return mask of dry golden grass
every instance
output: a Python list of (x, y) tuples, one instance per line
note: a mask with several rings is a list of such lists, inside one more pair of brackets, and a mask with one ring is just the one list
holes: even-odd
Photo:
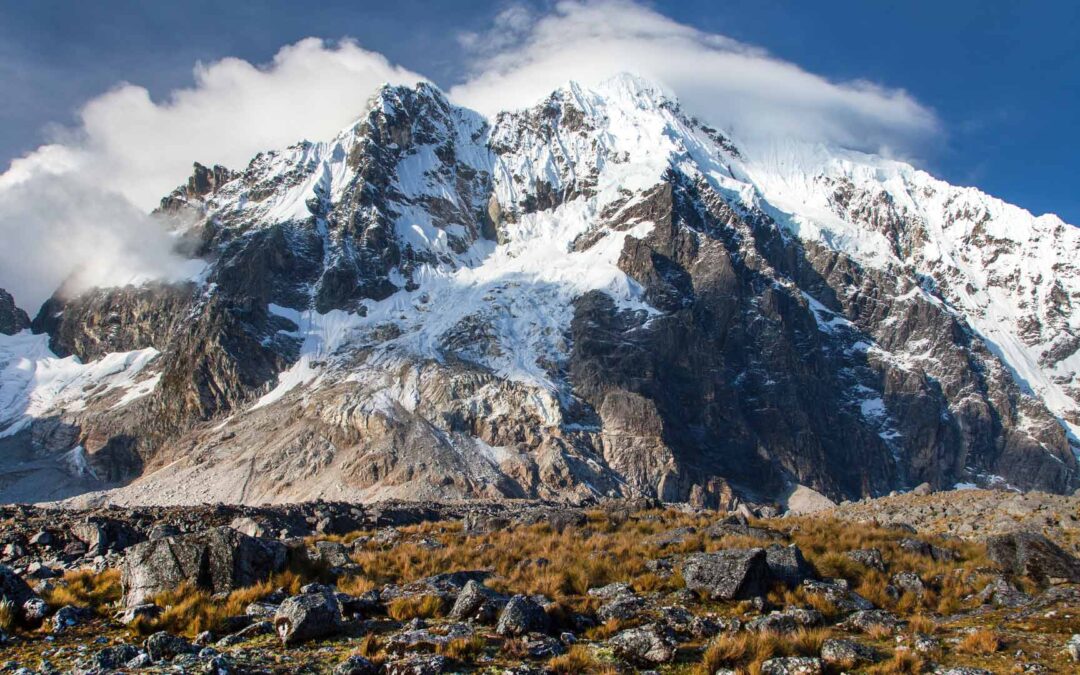
[(938, 623), (928, 616), (924, 614), (916, 614), (908, 617), (907, 629), (912, 633), (921, 633), (931, 635), (937, 632), (939, 627)]
[(699, 663), (694, 671), (695, 675), (711, 675), (721, 668), (736, 668), (745, 669), (760, 668), (760, 663), (784, 652), (782, 641), (776, 634), (768, 632), (754, 633), (748, 631), (735, 634), (723, 634), (713, 639), (706, 648)]
[(486, 646), (486, 641), (482, 636), (474, 635), (469, 637), (455, 639), (444, 645), (440, 645), (437, 651), (448, 658), (458, 661), (471, 661), (477, 656), (483, 653)]
[(618, 619), (612, 618), (601, 624), (587, 629), (584, 634), (586, 639), (596, 641), (602, 641), (609, 638), (624, 628), (624, 624)]
[(265, 597), (278, 588), (283, 588), (290, 594), (297, 594), (304, 580), (294, 572), (278, 573), (258, 584), (231, 592), (224, 601), (213, 599), (209, 592), (186, 585), (154, 597), (153, 602), (165, 610), (159, 618), (150, 620), (139, 619), (131, 627), (141, 635), (163, 630), (191, 636), (207, 630), (216, 630), (227, 618), (244, 614), (248, 605)]
[(870, 675), (916, 675), (923, 672), (926, 667), (926, 663), (922, 657), (908, 649), (897, 649), (890, 659), (871, 666), (866, 672)]
[(4, 599), (0, 601), (0, 631), (11, 632), (16, 625), (17, 615), (14, 605), (9, 600)]
[(987, 655), (995, 653), (999, 651), (1005, 646), (999, 634), (989, 629), (983, 628), (974, 631), (965, 636), (957, 646), (957, 650), (964, 653), (975, 655)]
[(340, 592), (355, 596), (359, 596), (378, 588), (378, 584), (364, 576), (353, 576), (337, 580), (336, 587)]
[(601, 675), (613, 674), (619, 672), (613, 667), (602, 663), (586, 645), (573, 645), (566, 653), (551, 659), (547, 662), (547, 670), (558, 675), (571, 675), (579, 673)]
[(387, 606), (387, 612), (390, 617), (398, 621), (408, 621), (415, 618), (432, 619), (443, 615), (445, 608), (444, 600), (436, 595), (419, 595), (415, 596), (407, 596), (394, 599)]
[(43, 598), (53, 609), (68, 605), (87, 607), (103, 612), (122, 598), (122, 592), (119, 570), (113, 569), (98, 573), (88, 569), (67, 571), (60, 581), (43, 594)]

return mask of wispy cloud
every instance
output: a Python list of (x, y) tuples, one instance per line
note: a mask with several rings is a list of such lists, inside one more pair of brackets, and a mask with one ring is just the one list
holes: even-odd
[(745, 139), (784, 136), (842, 144), (857, 149), (906, 153), (939, 130), (935, 115), (905, 92), (864, 81), (834, 82), (777, 58), (756, 47), (681, 24), (641, 4), (624, 0), (598, 0), (589, 2), (563, 1), (545, 15), (511, 7), (498, 16), (487, 33), (471, 35), (463, 42), (471, 51), (469, 80), (451, 90), (454, 99), (488, 113), (526, 105), (572, 79), (589, 85), (626, 70), (656, 81), (675, 93), (689, 110)]

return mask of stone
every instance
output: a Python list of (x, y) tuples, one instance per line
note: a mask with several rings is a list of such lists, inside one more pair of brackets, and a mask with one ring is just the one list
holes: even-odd
[(669, 633), (654, 623), (644, 626), (621, 631), (608, 640), (608, 644), (617, 656), (631, 663), (645, 666), (661, 664), (672, 660), (675, 655), (675, 641)]
[(1066, 642), (1065, 649), (1066, 652), (1074, 662), (1080, 662), (1080, 634), (1075, 634)]
[(999, 576), (990, 582), (977, 596), (981, 602), (992, 604), (999, 607), (1014, 608), (1024, 606), (1032, 602), (1032, 598), (1018, 589), (1005, 578)]
[(158, 618), (165, 610), (161, 607), (152, 603), (145, 603), (127, 608), (118, 612), (114, 615), (116, 620), (125, 624), (131, 624), (140, 619), (145, 620), (152, 620)]
[(67, 605), (58, 609), (52, 618), (52, 626), (53, 632), (62, 632), (68, 628), (77, 626), (84, 623), (93, 617), (93, 611), (86, 608)]
[(199, 533), (144, 542), (127, 549), (121, 566), (122, 580), (125, 593), (125, 603), (129, 606), (141, 604), (156, 594), (173, 589), (186, 582), (214, 593), (222, 593), (255, 584), (284, 569), (286, 561), (286, 549), (280, 542), (253, 538), (227, 527), (218, 527)]
[(761, 665), (761, 675), (821, 675), (824, 671), (824, 664), (821, 659), (814, 657), (782, 657), (765, 660)]
[(1065, 551), (1042, 534), (1024, 531), (1017, 532), (989, 537), (986, 541), (988, 557), (1004, 571), (1017, 575), (1027, 576), (1042, 584), (1080, 583), (1080, 560)]
[(860, 665), (872, 663), (876, 660), (876, 654), (872, 647), (860, 643), (853, 640), (845, 639), (830, 638), (825, 640), (822, 644), (820, 655), (825, 664), (848, 668)]
[(542, 607), (530, 598), (522, 595), (515, 595), (507, 603), (499, 616), (496, 631), (500, 636), (519, 636), (532, 632), (546, 632), (549, 623), (547, 615)]
[(335, 596), (329, 593), (314, 593), (295, 596), (288, 598), (282, 603), (274, 617), (273, 625), (284, 646), (289, 646), (313, 639), (329, 636), (340, 631), (343, 623), (340, 606)]
[(171, 659), (179, 655), (196, 653), (199, 648), (183, 638), (176, 636), (164, 631), (160, 631), (149, 636), (144, 643), (144, 647), (149, 658), (153, 663)]
[(23, 615), (25, 604), (37, 596), (29, 585), (9, 567), (0, 564), (0, 601), (6, 601), (19, 610), (20, 619), (26, 620)]
[(688, 556), (682, 563), (681, 572), (686, 584), (686, 588), (703, 593), (713, 600), (730, 600), (747, 599), (765, 594), (768, 590), (769, 570), (765, 551), (759, 547), (750, 549), (729, 549), (713, 553), (698, 553)]
[(38, 625), (45, 619), (49, 612), (48, 604), (41, 597), (33, 597), (23, 603), (22, 610), (23, 621), (31, 625)]
[(255, 637), (262, 635), (267, 635), (275, 633), (275, 629), (272, 621), (257, 621), (231, 635), (225, 636), (217, 641), (216, 645), (220, 647), (227, 647), (242, 643)]
[(933, 490), (932, 486), (928, 482), (923, 482), (911, 490), (911, 494), (919, 496), (924, 496), (932, 494)]
[(315, 544), (315, 555), (313, 556), (316, 561), (331, 568), (352, 566), (353, 563), (345, 546), (339, 542), (329, 541), (317, 541)]
[(807, 580), (803, 582), (802, 587), (805, 592), (822, 596), (842, 612), (848, 613), (863, 610), (869, 610), (874, 608), (873, 603), (849, 589), (846, 583), (840, 583), (836, 581), (825, 581)]
[(336, 666), (333, 670), (333, 675), (378, 675), (380, 669), (376, 665), (364, 657), (357, 655), (352, 655), (347, 658)]
[(886, 571), (886, 564), (879, 549), (875, 548), (869, 548), (850, 551), (846, 553), (847, 557), (852, 560), (869, 568), (884, 572)]
[(892, 585), (901, 591), (913, 594), (920, 597), (924, 595), (926, 588), (921, 578), (915, 572), (900, 572), (893, 575), (890, 580)]
[(139, 542), (144, 539), (135, 528), (121, 520), (99, 516), (88, 516), (83, 522), (74, 524), (70, 527), (72, 534), (87, 547), (87, 554), (93, 556), (104, 555), (110, 551), (121, 551)]
[(747, 630), (758, 632), (771, 632), (781, 634), (792, 633), (800, 629), (821, 625), (824, 621), (822, 614), (816, 610), (795, 608), (782, 611), (775, 611), (748, 622), (746, 626)]
[(475, 621), (482, 624), (487, 624), (496, 621), (500, 612), (507, 602), (506, 597), (488, 588), (476, 580), (469, 580), (459, 593), (451, 610), (448, 617), (455, 621)]
[(790, 587), (797, 586), (807, 579), (817, 578), (813, 568), (805, 559), (800, 549), (794, 544), (785, 547), (774, 544), (766, 549), (766, 560), (772, 579), (783, 583)]
[(893, 632), (900, 627), (900, 620), (893, 614), (885, 610), (876, 609), (857, 611), (847, 618), (841, 625), (844, 629), (868, 633), (875, 629), (883, 628)]
[(440, 655), (417, 655), (383, 665), (383, 675), (439, 675), (447, 671), (447, 659)]

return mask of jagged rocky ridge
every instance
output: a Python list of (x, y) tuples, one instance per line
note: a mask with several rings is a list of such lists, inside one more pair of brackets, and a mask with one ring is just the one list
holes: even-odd
[[(790, 144), (746, 149), (683, 113), (676, 102), (636, 78), (620, 77), (592, 91), (571, 85), (532, 108), (488, 119), (453, 105), (432, 86), (382, 89), (361, 118), (333, 140), (259, 154), (243, 172), (197, 166), (192, 179), (164, 199), (158, 213), (191, 254), (209, 261), (205, 273), (187, 283), (103, 289), (72, 297), (58, 291), (8, 353), (31, 349), (60, 381), (5, 381), (0, 450), (62, 459), (61, 468), (81, 478), (36, 498), (66, 497), (96, 486), (131, 485), (91, 499), (161, 503), (499, 496), (579, 499), (590, 495), (641, 494), (708, 505), (729, 505), (734, 497), (780, 500), (798, 483), (837, 499), (880, 494), (926, 482), (938, 487), (971, 481), (1067, 492), (1079, 484), (1071, 426), (1075, 422), (1076, 322), (1074, 315), (1076, 230), (1051, 217), (1036, 218), (970, 189), (953, 188), (905, 165), (855, 153)], [(20, 463), (5, 472), (4, 499), (25, 499), (37, 490)]]

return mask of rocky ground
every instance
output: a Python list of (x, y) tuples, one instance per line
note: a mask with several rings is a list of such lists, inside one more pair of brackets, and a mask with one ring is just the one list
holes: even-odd
[(836, 507), (810, 516), (760, 518), (764, 514), (667, 507), (646, 501), (612, 501), (577, 508), (538, 502), (389, 503), (376, 505), (315, 503), (271, 507), (109, 508), (82, 511), (16, 506), (0, 508), (0, 668), (10, 672), (403, 673), (477, 672), (542, 673), (918, 673), (1067, 673), (1080, 666), (1080, 563), (1073, 554), (1077, 499), (973, 491), (897, 497)]

